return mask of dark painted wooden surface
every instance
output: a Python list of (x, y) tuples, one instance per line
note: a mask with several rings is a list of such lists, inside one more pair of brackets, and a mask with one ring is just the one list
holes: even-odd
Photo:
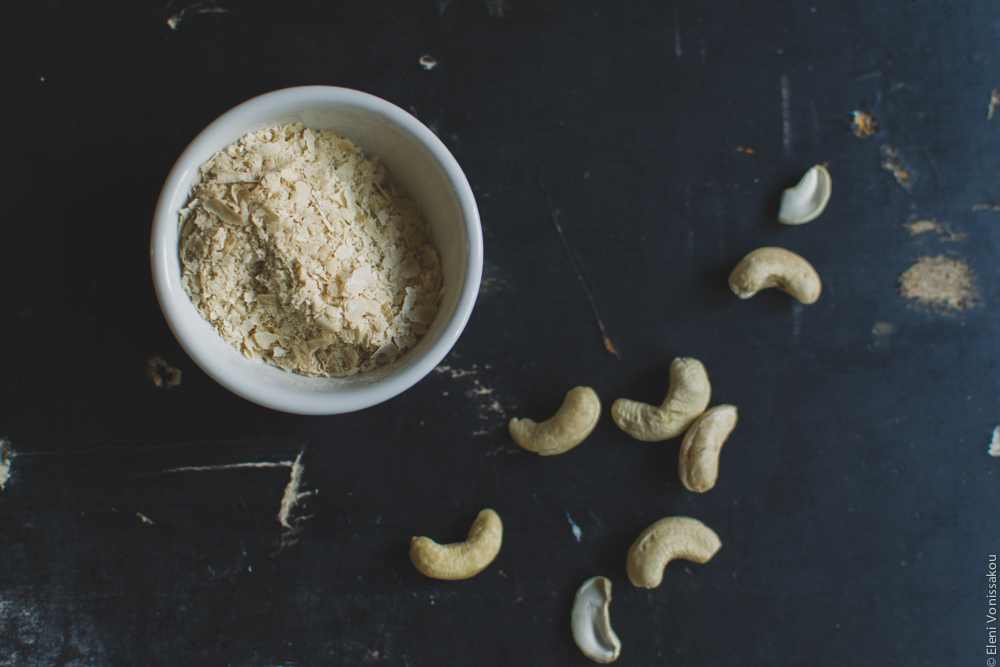
[[(998, 200), (1000, 119), (986, 120), (991, 90), (1000, 86), (1000, 16), (994, 3), (915, 0), (880, 2), (408, 2), (70, 3), (6, 4), (0, 23), (0, 196), (0, 431), (16, 453), (0, 502), (0, 665), (586, 665), (567, 628), (574, 590), (585, 578), (602, 573), (613, 580), (612, 622), (624, 644), (621, 665), (987, 665), (987, 563), (997, 550), (997, 462), (986, 450), (1000, 417), (997, 353), (1000, 213), (973, 209)], [(397, 399), (359, 413), (323, 418), (282, 415), (239, 400), (202, 374), (178, 347), (158, 310), (147, 266), (152, 207), (172, 162), (199, 130), (227, 109), (261, 92), (302, 84), (340, 85), (376, 94), (414, 113), (451, 148), (476, 191), (485, 230), (485, 276), (476, 313), (445, 365)], [(684, 491), (676, 474), (677, 440), (654, 445), (632, 442), (605, 416), (590, 439), (567, 455), (544, 459), (517, 450), (506, 433), (507, 418), (550, 415), (571, 386), (589, 383), (609, 406), (621, 395), (658, 403), (666, 392), (666, 368), (676, 355), (703, 359), (713, 382), (713, 402), (738, 404), (741, 419), (723, 454), (719, 485), (704, 496)], [(625, 551), (646, 524), (671, 513), (695, 516), (717, 530), (725, 546), (708, 565), (672, 563), (659, 590), (635, 590), (625, 577)], [(423, 578), (407, 561), (410, 535), (460, 540), (478, 509), (497, 509), (507, 529), (496, 563), (474, 579), (450, 584)], [(776, 291), (742, 303), (729, 292), (725, 276), (741, 255), (761, 245), (785, 246), (811, 259), (825, 282), (820, 302), (804, 308)], [(895, 281), (919, 257), (944, 253), (967, 262), (975, 274), (980, 306), (951, 315), (910, 308)], [(810, 166), (829, 162), (834, 196), (824, 216), (802, 228), (775, 222), (778, 196)], [(298, 455), (305, 470), (293, 536), (276, 517)], [(907, 191), (879, 166), (879, 146), (896, 147), (918, 180)], [(144, 372), (154, 354), (183, 370), (180, 387), (158, 390)], [(939, 220), (965, 239), (910, 235), (902, 225), (913, 217)], [(855, 109), (874, 113), (882, 130), (870, 141), (854, 137), (848, 124)], [(621, 354), (615, 359), (601, 344), (598, 315)], [(439, 62), (431, 71), (419, 66), (426, 53)]]

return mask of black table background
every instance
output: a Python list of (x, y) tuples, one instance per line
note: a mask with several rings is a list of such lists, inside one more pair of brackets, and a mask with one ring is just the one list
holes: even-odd
[[(984, 665), (988, 555), (998, 551), (995, 460), (985, 451), (1000, 416), (996, 349), (1000, 214), (972, 207), (997, 200), (1000, 122), (985, 119), (991, 89), (1000, 86), (1000, 15), (994, 3), (900, 0), (881, 2), (507, 2), (224, 2), (194, 6), (172, 30), (166, 21), (187, 6), (180, 3), (70, 3), (5, 3), (0, 21), (0, 174), (0, 431), (17, 453), (0, 500), (0, 665), (587, 665), (568, 632), (573, 592), (585, 578), (602, 573), (613, 580), (612, 623), (623, 642), (622, 665)], [(438, 134), (465, 169), (480, 205), (485, 241), (484, 281), (473, 319), (443, 366), (402, 396), (356, 414), (315, 418), (280, 414), (238, 399), (204, 375), (179, 348), (159, 311), (148, 271), (148, 243), (153, 204), (173, 162), (196, 133), (224, 111), (259, 93), (304, 84), (340, 85), (375, 94), (409, 110)], [(607, 414), (615, 397), (662, 401), (667, 367), (675, 356), (695, 356), (708, 366), (715, 403), (735, 403), (741, 420), (723, 452), (719, 484), (703, 496), (685, 491), (675, 472), (678, 443), (638, 444), (619, 431)], [(645, 525), (672, 513), (697, 517), (719, 532), (724, 548), (707, 565), (673, 562), (658, 590), (636, 590), (625, 577), (625, 551)], [(477, 511), (494, 507), (505, 521), (504, 547), (493, 565), (473, 580), (445, 583), (424, 578), (407, 561), (411, 535), (460, 541)], [(589, 440), (566, 455), (544, 459), (518, 450), (505, 431), (507, 418), (551, 415), (570, 386), (593, 385), (606, 414)], [(729, 293), (725, 276), (743, 254), (762, 245), (786, 246), (811, 260), (823, 278), (823, 297), (806, 307), (773, 290), (744, 303)], [(916, 258), (943, 253), (963, 259), (975, 272), (981, 307), (950, 315), (910, 308), (895, 283)], [(790, 229), (775, 222), (778, 196), (811, 165), (825, 162), (834, 176), (833, 199), (821, 219)], [(287, 461), (301, 454), (304, 470), (298, 541), (283, 546), (277, 511), (290, 474), (287, 466), (165, 473), (172, 468)], [(165, 392), (146, 378), (146, 361), (156, 354), (184, 370), (182, 386)], [(906, 191), (879, 165), (882, 144), (897, 147), (918, 180)], [(967, 237), (957, 243), (906, 232), (910, 216), (939, 220)], [(873, 112), (882, 130), (871, 140), (857, 139), (848, 126), (854, 108)], [(606, 352), (584, 284), (621, 355)], [(891, 335), (872, 334), (876, 321), (894, 325)], [(439, 62), (428, 72), (417, 61), (426, 53)]]

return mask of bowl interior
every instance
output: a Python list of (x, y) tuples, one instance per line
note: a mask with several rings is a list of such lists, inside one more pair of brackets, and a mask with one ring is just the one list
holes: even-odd
[[(321, 415), (355, 410), (386, 400), (408, 388), (429, 372), (451, 349), (470, 315), (481, 273), (481, 240), (478, 215), (469, 185), (453, 157), (429, 130), (405, 112), (382, 100), (354, 91), (316, 87), (281, 91), (254, 99), (220, 117), (194, 140), (175, 165), (158, 203), (152, 244), (154, 279), (164, 312), (181, 345), (208, 374), (234, 392), (262, 405), (289, 412)], [(289, 123), (300, 123), (313, 130), (334, 130), (360, 147), (367, 156), (378, 155), (394, 180), (420, 204), (440, 259), (445, 292), (437, 317), (421, 340), (393, 363), (345, 378), (309, 378), (250, 360), (223, 341), (193, 305), (180, 283), (181, 269), (178, 254), (178, 210), (184, 206), (202, 164), (247, 133)]]

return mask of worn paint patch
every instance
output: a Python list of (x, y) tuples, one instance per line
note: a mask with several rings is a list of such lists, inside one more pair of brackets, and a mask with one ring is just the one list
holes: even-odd
[(881, 321), (875, 323), (871, 333), (877, 336), (887, 336), (895, 332), (896, 330), (895, 326), (890, 323)]
[(160, 356), (154, 356), (147, 361), (147, 375), (154, 385), (159, 388), (170, 389), (181, 384), (182, 376), (182, 371), (178, 368), (171, 366)]
[(949, 227), (934, 219), (915, 219), (903, 224), (904, 226), (912, 236), (922, 236), (929, 233), (937, 233), (941, 241), (948, 242), (957, 242), (966, 239), (966, 233), (957, 233)]
[(881, 167), (892, 174), (899, 185), (908, 190), (914, 187), (917, 177), (909, 168), (897, 149), (887, 144), (880, 146), (880, 153), (882, 157), (881, 163)]
[(965, 262), (942, 255), (934, 257), (926, 256), (921, 258), (899, 277), (900, 294), (917, 305), (939, 311), (962, 311), (979, 305), (978, 292), (974, 283), (972, 271)]
[(994, 430), (992, 434), (992, 438), (990, 443), (988, 452), (991, 457), (1000, 457), (1000, 424)]

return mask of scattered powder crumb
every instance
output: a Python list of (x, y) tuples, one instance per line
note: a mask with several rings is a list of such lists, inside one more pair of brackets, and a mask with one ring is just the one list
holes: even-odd
[(977, 293), (973, 280), (973, 275), (968, 265), (959, 260), (950, 258), (942, 254), (935, 257), (922, 257), (901, 276), (899, 280), (901, 294), (906, 298), (915, 300), (919, 305), (938, 310), (963, 310), (978, 305)]
[(359, 148), (333, 131), (313, 131), (297, 124), (250, 133), (203, 165), (187, 206), (180, 213), (182, 282), (196, 307), (226, 341), (249, 358), (305, 375), (342, 377), (390, 363), (413, 346), (435, 318), (444, 290), (439, 261), (418, 206), (393, 182), (377, 157), (365, 157)]
[(991, 93), (990, 99), (988, 107), (988, 111), (987, 120), (992, 120), (995, 114), (996, 109), (999, 104), (1000, 106), (1000, 89), (993, 89)]
[(1000, 425), (998, 425), (993, 432), (988, 452), (990, 456), (996, 457), (1000, 457)]
[(419, 59), (419, 63), (423, 68), (425, 70), (431, 70), (438, 65), (436, 59), (429, 55), (424, 55)]
[(888, 322), (878, 321), (874, 326), (872, 330), (872, 334), (878, 336), (886, 336), (895, 332), (895, 326)]
[(913, 220), (904, 224), (911, 235), (918, 236), (932, 232), (935, 232), (942, 236), (941, 240), (948, 242), (957, 242), (965, 239), (966, 234), (962, 233), (957, 234), (949, 227), (936, 220)]
[(852, 132), (858, 137), (864, 139), (872, 138), (878, 131), (879, 125), (877, 120), (871, 114), (857, 110), (852, 112), (853, 120), (851, 124)]
[(0, 490), (4, 490), (6, 482), (10, 479), (11, 460), (16, 456), (16, 452), (11, 448), (9, 440), (3, 437), (0, 441)]
[(887, 144), (881, 146), (879, 150), (882, 157), (881, 165), (883, 169), (893, 174), (898, 184), (905, 189), (912, 189), (916, 181), (916, 177), (907, 167), (898, 150)]
[(149, 518), (141, 513), (137, 512), (136, 511), (136, 516), (141, 519), (142, 523), (149, 525), (154, 525), (154, 521)]
[(147, 363), (147, 375), (156, 387), (160, 388), (169, 389), (177, 386), (181, 383), (182, 373), (180, 369), (170, 366), (165, 360), (158, 356), (153, 356)]

